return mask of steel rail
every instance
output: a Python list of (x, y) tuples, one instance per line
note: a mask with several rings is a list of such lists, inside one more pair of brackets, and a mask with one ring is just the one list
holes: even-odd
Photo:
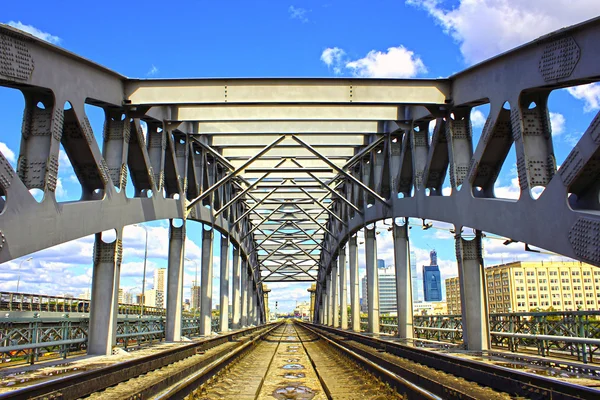
[[(595, 400), (600, 398), (600, 390), (595, 389), (504, 367), (492, 365), (478, 361), (461, 358), (437, 352), (433, 352), (356, 333), (321, 325), (305, 324), (336, 336), (338, 343), (349, 346), (347, 341), (351, 340), (377, 350), (385, 352), (477, 383), (496, 390), (532, 399), (540, 399), (567, 400), (584, 399)], [(381, 358), (382, 363), (389, 362)]]
[[(367, 357), (356, 352), (342, 345), (320, 333), (301, 324), (302, 328), (314, 334), (327, 343), (327, 344), (364, 367), (384, 382), (390, 384), (399, 393), (403, 394), (409, 399), (443, 400), (446, 397), (441, 397), (426, 389), (418, 385), (379, 365), (371, 360)], [(461, 393), (461, 399), (475, 399), (465, 394)]]
[(204, 340), (136, 359), (117, 363), (110, 366), (83, 372), (55, 379), (20, 389), (0, 394), (0, 399), (7, 399), (58, 398), (65, 400), (80, 398), (118, 384), (192, 356), (198, 353), (230, 341), (234, 341), (244, 336), (254, 334), (259, 331), (269, 332), (278, 325), (267, 326), (263, 325), (233, 332)]

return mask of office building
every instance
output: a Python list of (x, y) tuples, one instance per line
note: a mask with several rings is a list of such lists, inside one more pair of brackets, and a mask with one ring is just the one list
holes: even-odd
[(166, 281), (166, 268), (158, 268), (154, 270), (154, 282), (153, 289), (161, 291), (164, 293), (166, 289), (165, 285)]
[(124, 290), (121, 288), (119, 288), (118, 291), (118, 302), (119, 304), (123, 304), (124, 302)]
[(294, 310), (294, 316), (297, 317), (302, 318), (306, 318), (310, 316), (310, 303), (308, 302), (299, 302), (296, 306)]
[(367, 293), (367, 281), (366, 274), (361, 280), (361, 291), (360, 308), (361, 312), (365, 313), (368, 312)]
[(196, 285), (196, 282), (193, 282), (191, 289), (191, 291), (190, 308), (194, 310), (199, 310), (200, 308), (200, 301), (201, 297), (200, 286)]
[[(574, 261), (545, 261), (541, 262), (514, 262), (490, 267), (485, 269), (486, 284), (489, 309), (489, 313), (515, 312), (526, 312), (534, 310), (545, 310), (552, 309), (558, 311), (594, 310), (600, 309), (600, 269), (591, 265)], [(446, 290), (449, 314), (461, 314), (459, 277), (446, 279)]]
[(381, 259), (377, 259), (377, 268), (380, 269), (385, 269), (386, 267), (385, 260)]
[(430, 251), (430, 266), (423, 266), (423, 282), (424, 300), (425, 302), (436, 301), (442, 301), (441, 275), (440, 272), (439, 267), (437, 264), (437, 254), (435, 250)]
[(133, 304), (133, 293), (130, 291), (125, 291), (123, 297), (123, 303), (126, 304)]
[(144, 305), (148, 307), (164, 308), (164, 292), (160, 290), (150, 289), (151, 290), (146, 290), (144, 295), (145, 299)]
[(411, 270), (412, 290), (413, 303), (423, 300), (423, 287), (422, 278), (417, 270), (417, 258), (415, 253), (412, 250), (410, 253), (410, 266)]
[[(379, 310), (381, 314), (397, 313), (396, 281), (395, 272), (395, 268), (392, 266), (378, 271), (379, 295)], [(363, 301), (361, 304), (361, 309), (363, 312), (367, 312), (368, 308), (366, 275), (362, 280), (362, 291)]]

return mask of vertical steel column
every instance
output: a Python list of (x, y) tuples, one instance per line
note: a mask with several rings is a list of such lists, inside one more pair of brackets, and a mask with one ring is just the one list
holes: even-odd
[(200, 331), (203, 336), (210, 336), (212, 329), (212, 291), (213, 269), (213, 243), (214, 229), (209, 230), (203, 229), (202, 246), (201, 280), (201, 313), (200, 317), (201, 321), (200, 327)]
[(232, 329), (240, 329), (240, 270), (241, 272), (240, 263), (240, 251), (239, 247), (234, 247), (233, 254), (233, 267), (232, 298)]
[(369, 229), (365, 227), (364, 231), (365, 237), (366, 272), (367, 282), (368, 321), (368, 332), (378, 334), (380, 329), (379, 302), (379, 287), (378, 282), (377, 257), (377, 253), (376, 240), (375, 236), (376, 232), (375, 228)]
[(352, 236), (349, 241), (349, 263), (350, 285), (351, 307), (351, 314), (352, 330), (356, 332), (361, 332), (360, 323), (360, 303), (359, 280), (358, 257), (357, 236)]
[(331, 270), (331, 302), (330, 304), (332, 316), (332, 327), (339, 327), (338, 294), (337, 285), (338, 287), (338, 273), (337, 260), (333, 262)]
[(326, 280), (326, 295), (325, 299), (326, 303), (326, 325), (331, 326), (333, 325), (332, 304), (332, 293), (331, 274), (328, 274)]
[(249, 278), (248, 285), (249, 288), (248, 293), (248, 315), (249, 325), (256, 325), (254, 319), (254, 310), (255, 294), (253, 278), (252, 274), (249, 274), (248, 280)]
[(88, 354), (99, 355), (112, 355), (112, 348), (116, 343), (117, 320), (118, 310), (118, 294), (121, 262), (122, 258), (122, 228), (117, 230), (116, 240), (111, 243), (107, 243), (102, 240), (102, 233), (95, 234), (94, 257), (90, 311), (88, 346)]
[(264, 308), (263, 317), (264, 317), (262, 323), (266, 323), (269, 322), (269, 312), (268, 301), (269, 295), (267, 294), (271, 291), (269, 290), (267, 291), (263, 290), (263, 304)]
[(229, 236), (221, 233), (221, 243), (220, 266), (220, 302), (219, 325), (220, 332), (229, 332), (229, 256)]
[(248, 324), (248, 298), (249, 294), (248, 289), (248, 261), (244, 258), (242, 259), (241, 278), (240, 289), (241, 287), (241, 317), (240, 322), (242, 327), (246, 327)]
[(345, 252), (346, 250), (345, 246), (340, 249), (339, 256), (339, 261), (338, 265), (339, 271), (339, 290), (341, 323), (340, 325), (341, 329), (348, 329), (348, 321), (347, 298), (347, 279), (346, 256)]
[(186, 233), (185, 220), (181, 227), (175, 227), (171, 219), (170, 224), (168, 269), (167, 290), (166, 330), (165, 335), (166, 341), (181, 341), (181, 335), (182, 313), (183, 299), (184, 256), (185, 241)]
[(249, 276), (249, 314), (250, 324), (255, 326), (256, 325), (255, 316), (255, 312), (256, 294), (254, 281), (252, 272)]
[(466, 345), (467, 349), (480, 351), (489, 349), (490, 343), (487, 298), (487, 292), (482, 254), (481, 231), (476, 231), (474, 240), (464, 240), (459, 232), (455, 236), (460, 288), (463, 329), (463, 341)]
[(398, 336), (401, 338), (413, 338), (413, 308), (412, 285), (410, 262), (410, 255), (408, 231), (408, 218), (406, 218), (404, 225), (399, 226), (394, 221), (393, 226), (394, 255), (396, 282), (397, 309), (398, 321)]

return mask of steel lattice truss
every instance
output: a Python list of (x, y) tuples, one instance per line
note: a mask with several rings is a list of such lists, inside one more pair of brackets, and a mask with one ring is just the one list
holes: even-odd
[[(0, 262), (91, 234), (150, 220), (179, 218), (200, 221), (228, 235), (253, 271), (255, 282), (317, 280), (318, 271), (329, 268), (349, 238), (365, 226), (381, 219), (404, 217), (429, 218), (454, 224), (458, 233), (466, 226), (534, 245), (594, 264), (600, 264), (599, 173), (600, 118), (596, 118), (557, 172), (547, 102), (550, 91), (600, 80), (600, 19), (596, 19), (547, 36), (446, 79), (200, 79), (146, 80), (130, 79), (52, 45), (5, 26), (0, 26), (0, 85), (18, 89), (24, 94), (26, 103), (17, 171), (0, 155)], [(515, 145), (521, 195), (518, 201), (495, 198), (494, 187), (509, 150)], [(83, 189), (81, 201), (58, 202), (55, 195), (61, 144)], [(106, 115), (102, 143), (97, 142), (85, 114), (85, 103), (102, 107)], [(480, 140), (474, 144), (470, 118), (471, 108), (489, 102), (490, 112)], [(44, 201), (37, 203), (28, 191), (35, 188), (45, 191)], [(450, 177), (452, 194), (444, 195), (442, 187), (446, 174)], [(128, 199), (124, 189), (130, 178), (136, 194)], [(546, 188), (538, 201), (530, 195), (533, 187)], [(120, 258), (120, 240), (111, 249)]]

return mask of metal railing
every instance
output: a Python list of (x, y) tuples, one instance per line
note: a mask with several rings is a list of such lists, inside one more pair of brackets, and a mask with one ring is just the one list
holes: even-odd
[[(59, 357), (66, 358), (69, 354), (80, 353), (86, 351), (89, 323), (89, 315), (70, 316), (67, 312), (61, 316), (42, 316), (35, 312), (33, 317), (21, 317), (13, 315), (18, 313), (8, 313), (7, 317), (0, 319), (0, 359), (2, 363), (28, 362), (33, 364), (41, 359), (51, 357)], [(134, 348), (165, 340), (165, 316), (144, 315), (124, 315), (118, 316), (117, 331), (117, 346), (126, 349)], [(182, 323), (182, 335), (189, 337), (200, 336), (200, 317), (189, 316), (183, 316)], [(219, 317), (213, 317), (211, 323), (213, 332), (219, 331)]]
[[(503, 313), (489, 315), (490, 340), (493, 348), (506, 349), (511, 352), (535, 352), (539, 355), (575, 358), (585, 363), (592, 362), (595, 355), (600, 354), (600, 311), (556, 311), (548, 312)], [(462, 315), (419, 315), (413, 317), (414, 338), (427, 342), (463, 345), (462, 326)], [(395, 335), (397, 334), (397, 317), (381, 316), (380, 321), (380, 332)], [(361, 330), (367, 330), (367, 317), (361, 317)]]

